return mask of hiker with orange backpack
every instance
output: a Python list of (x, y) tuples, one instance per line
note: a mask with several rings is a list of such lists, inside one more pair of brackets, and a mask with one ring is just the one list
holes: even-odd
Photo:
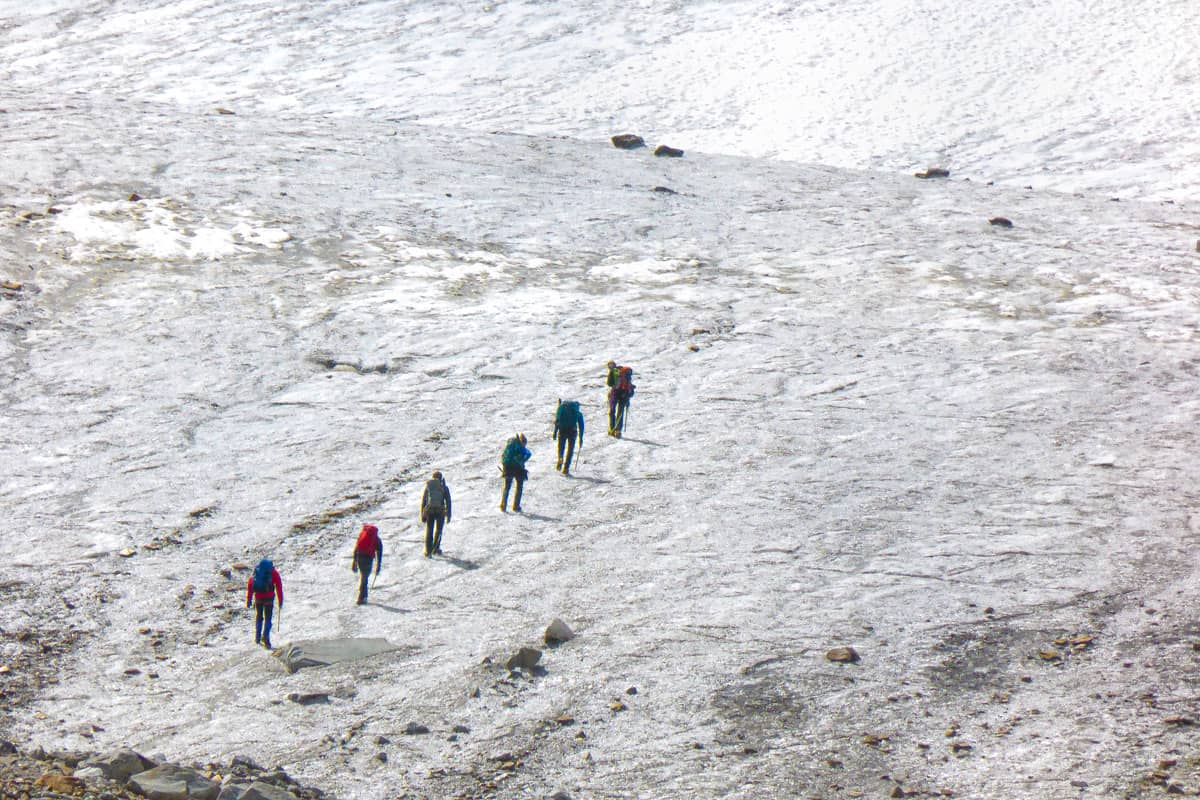
[(283, 593), (281, 578), (270, 559), (262, 558), (248, 580), (246, 608), (250, 608), (253, 604), (256, 611), (255, 618), (255, 642), (271, 650), (270, 636), (274, 606), (277, 598), (280, 611), (282, 613)]
[(633, 368), (626, 366), (618, 366), (616, 362), (609, 360), (608, 365), (607, 384), (609, 388), (608, 400), (609, 404), (609, 435), (620, 439), (626, 423), (630, 399), (633, 395), (635, 387), (632, 381)]
[(367, 603), (368, 591), (368, 583), (373, 562), (375, 566), (375, 576), (377, 577), (382, 566), (383, 546), (376, 526), (369, 524), (364, 524), (357, 540), (354, 552), (352, 556), (352, 571), (359, 574), (359, 591), (356, 605), (363, 605)]

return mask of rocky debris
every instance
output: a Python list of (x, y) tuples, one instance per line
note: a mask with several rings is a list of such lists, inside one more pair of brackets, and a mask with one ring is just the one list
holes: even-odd
[(88, 800), (265, 800), (322, 800), (325, 796), (320, 789), (300, 786), (282, 770), (265, 770), (247, 758), (238, 755), (226, 766), (215, 764), (185, 766), (167, 763), (159, 764), (129, 749), (120, 749), (106, 754), (59, 751), (48, 753), (41, 746), (22, 750), (10, 742), (0, 741), (0, 797), (4, 800), (30, 800), (35, 797), (44, 800), (72, 797)]
[(614, 147), (621, 149), (636, 149), (646, 146), (643, 138), (637, 135), (628, 133), (611, 136), (611, 141)]
[(845, 647), (837, 647), (830, 650), (825, 654), (826, 659), (832, 662), (839, 663), (859, 663), (860, 657), (856, 650), (852, 647), (847, 646)]
[(544, 633), (544, 641), (547, 645), (552, 646), (570, 641), (575, 637), (574, 632), (560, 618), (554, 618)]
[(949, 170), (941, 167), (928, 167), (924, 172), (913, 173), (915, 177), (922, 179), (943, 178), (947, 178), (950, 174)]
[(672, 195), (679, 194), (674, 190), (665, 186), (658, 185), (653, 187), (652, 191), (656, 193)]
[(405, 735), (425, 735), (430, 733), (430, 729), (425, 725), (415, 722), (411, 722), (406, 725), (404, 732)]
[(995, 226), (1010, 229), (1013, 227), (1013, 223), (1010, 219), (1000, 216), (993, 217), (988, 220), (989, 224)]
[(518, 652), (509, 658), (505, 663), (505, 668), (511, 671), (522, 669), (527, 670), (531, 670), (535, 668), (540, 660), (542, 655), (542, 651), (535, 648), (527, 647), (521, 647)]
[(660, 157), (680, 158), (684, 156), (684, 151), (661, 143), (654, 151), (654, 155)]

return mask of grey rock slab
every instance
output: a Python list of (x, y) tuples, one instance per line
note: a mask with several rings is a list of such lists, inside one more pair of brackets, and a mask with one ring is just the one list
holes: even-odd
[(127, 784), (128, 788), (153, 800), (215, 800), (220, 790), (220, 786), (193, 769), (166, 764), (137, 774), (131, 777)]

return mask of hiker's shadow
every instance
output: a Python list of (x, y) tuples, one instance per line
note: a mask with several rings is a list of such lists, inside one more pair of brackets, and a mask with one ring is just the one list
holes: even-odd
[(658, 448), (666, 447), (666, 445), (664, 444), (644, 439), (640, 439), (632, 437), (622, 437), (622, 441), (632, 442)]
[(478, 570), (481, 565), (477, 562), (452, 556), (441, 556), (441, 559), (453, 566), (466, 571)]
[(570, 479), (587, 482), (593, 484), (608, 484), (612, 482), (607, 479), (593, 477), (575, 474), (572, 474)]
[(555, 523), (562, 522), (561, 518), (525, 512), (521, 515), (528, 519), (539, 522), (553, 522)]
[(404, 614), (412, 613), (411, 611), (406, 609), (390, 606), (373, 601), (368, 601), (370, 606), (389, 612), (389, 613)]

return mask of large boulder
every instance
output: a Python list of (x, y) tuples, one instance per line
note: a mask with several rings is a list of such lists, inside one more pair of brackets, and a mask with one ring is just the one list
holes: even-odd
[(128, 788), (152, 800), (215, 800), (221, 787), (193, 769), (168, 764), (159, 766), (132, 776), (127, 783)]
[(82, 762), (81, 767), (98, 769), (105, 778), (121, 783), (125, 783), (133, 776), (153, 769), (156, 765), (153, 761), (129, 749), (122, 749), (106, 754), (92, 757)]

